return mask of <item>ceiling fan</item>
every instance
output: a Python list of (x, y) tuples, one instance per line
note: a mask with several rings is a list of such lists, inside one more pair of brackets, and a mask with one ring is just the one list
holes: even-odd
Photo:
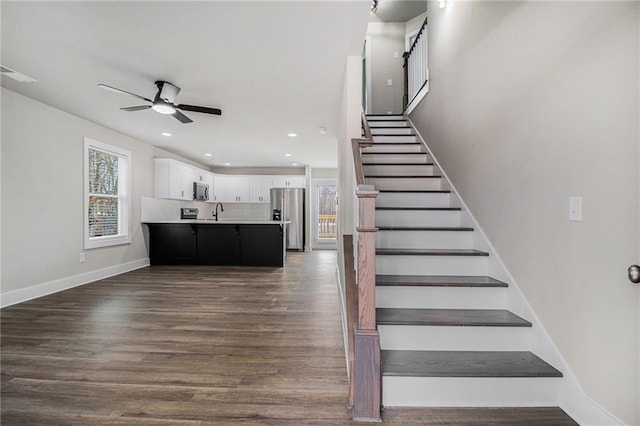
[(181, 104), (174, 104), (177, 95), (181, 89), (178, 87), (166, 81), (155, 81), (158, 90), (153, 100), (144, 97), (127, 91), (103, 84), (98, 84), (98, 87), (115, 92), (132, 96), (150, 103), (150, 105), (145, 105), (121, 108), (120, 109), (126, 111), (136, 111), (148, 109), (150, 108), (159, 113), (164, 114), (171, 115), (183, 123), (190, 123), (194, 121), (178, 110), (197, 112), (216, 115), (221, 115), (222, 111), (220, 109), (200, 106)]

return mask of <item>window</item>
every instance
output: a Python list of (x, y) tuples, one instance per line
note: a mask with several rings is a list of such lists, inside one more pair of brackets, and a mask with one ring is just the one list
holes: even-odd
[(88, 249), (107, 246), (130, 243), (130, 218), (131, 214), (130, 185), (130, 152), (122, 149), (85, 138), (84, 145), (84, 248)]

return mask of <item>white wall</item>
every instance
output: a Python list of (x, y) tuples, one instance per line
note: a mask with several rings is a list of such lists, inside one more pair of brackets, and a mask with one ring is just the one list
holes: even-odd
[[(431, 4), (428, 30), (431, 91), (411, 117), (499, 253), (590, 398), (628, 424), (640, 424), (638, 287), (627, 282), (626, 268), (640, 260), (639, 242), (638, 169), (639, 147), (640, 3), (632, 2), (453, 2), (443, 9)], [(584, 222), (568, 222), (568, 196), (584, 196)]]
[[(370, 62), (371, 76), (371, 111), (366, 111), (370, 114), (401, 114), (403, 109), (402, 102), (404, 91), (403, 55), (405, 42), (405, 22), (394, 23), (372, 22), (368, 24), (367, 32), (368, 48), (371, 56), (366, 59)], [(388, 86), (387, 79), (392, 79), (392, 86)], [(393, 56), (397, 51), (398, 57)]]
[[(146, 260), (148, 254), (141, 224), (141, 197), (154, 197), (154, 157), (169, 157), (203, 167), (145, 143), (2, 88), (2, 294), (129, 263)], [(132, 154), (132, 244), (87, 250), (83, 249), (83, 136), (130, 150)], [(79, 263), (79, 253), (86, 252), (86, 262)]]

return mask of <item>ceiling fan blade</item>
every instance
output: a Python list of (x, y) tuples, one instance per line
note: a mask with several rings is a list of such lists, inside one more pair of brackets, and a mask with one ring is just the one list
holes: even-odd
[(151, 105), (147, 105), (143, 106), (137, 106), (120, 108), (120, 110), (127, 111), (137, 111), (151, 108)]
[(179, 111), (176, 110), (172, 115), (181, 122), (187, 124), (185, 123), (190, 123), (194, 121), (190, 119), (190, 118), (183, 114)]
[(177, 107), (176, 108), (187, 111), (190, 111), (204, 113), (217, 115), (221, 115), (222, 111), (219, 109), (199, 106), (180, 104), (175, 106)]
[(151, 100), (142, 96), (129, 92), (110, 86), (103, 84), (98, 84), (98, 87), (107, 90), (117, 93), (126, 94), (148, 102), (152, 102)]

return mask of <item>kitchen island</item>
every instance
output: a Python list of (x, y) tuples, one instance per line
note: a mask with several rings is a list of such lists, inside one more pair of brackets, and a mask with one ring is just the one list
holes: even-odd
[(194, 220), (168, 220), (143, 222), (149, 229), (150, 261), (152, 265), (228, 265), (251, 266), (270, 266), (283, 267), (285, 255), (285, 225), (289, 222), (261, 220), (222, 220), (196, 219)]

